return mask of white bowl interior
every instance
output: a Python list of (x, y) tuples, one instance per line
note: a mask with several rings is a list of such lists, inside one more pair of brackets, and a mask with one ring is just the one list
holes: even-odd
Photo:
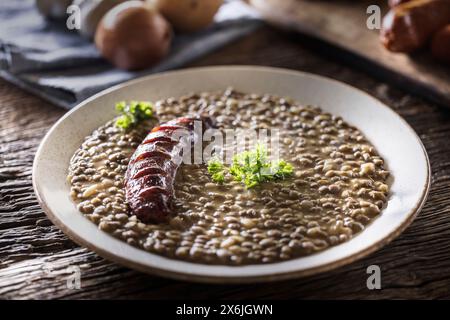
[[(261, 281), (283, 278), (293, 275), (303, 275), (329, 269), (353, 260), (376, 249), (403, 230), (421, 206), (428, 190), (429, 170), (428, 159), (420, 141), (412, 129), (397, 114), (377, 100), (358, 90), (338, 82), (309, 74), (272, 68), (228, 66), (194, 69), (160, 74), (133, 81), (110, 89), (86, 101), (63, 117), (46, 136), (39, 149), (35, 159), (33, 180), (37, 194), (52, 220), (74, 239), (108, 258), (139, 269), (157, 274), (192, 280), (229, 282), (257, 279)], [(244, 92), (268, 93), (291, 97), (304, 104), (316, 105), (333, 114), (342, 116), (347, 122), (358, 127), (367, 137), (385, 160), (394, 177), (388, 204), (380, 216), (364, 231), (349, 241), (316, 254), (283, 262), (262, 265), (234, 266), (217, 266), (197, 264), (170, 259), (143, 251), (114, 238), (103, 232), (79, 213), (69, 197), (69, 188), (66, 177), (69, 160), (84, 138), (96, 128), (112, 118), (115, 113), (113, 106), (117, 101), (130, 99), (155, 101), (159, 99), (194, 92), (223, 89), (230, 86)]]

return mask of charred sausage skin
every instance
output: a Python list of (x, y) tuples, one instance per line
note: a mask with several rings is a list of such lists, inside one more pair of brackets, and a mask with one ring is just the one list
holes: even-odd
[[(142, 222), (164, 222), (172, 211), (172, 204), (174, 196), (174, 191), (173, 187), (176, 173), (182, 159), (182, 150), (187, 147), (191, 147), (191, 144), (198, 142), (200, 138), (194, 131), (194, 122), (199, 121), (206, 122), (198, 117), (184, 117), (175, 119), (154, 128), (146, 137), (133, 154), (130, 160), (125, 177), (125, 183), (126, 199), (128, 203), (132, 214), (135, 214)], [(181, 135), (187, 138), (179, 139), (175, 139)]]

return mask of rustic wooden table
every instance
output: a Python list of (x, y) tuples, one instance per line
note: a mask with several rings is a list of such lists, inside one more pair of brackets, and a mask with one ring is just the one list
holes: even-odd
[[(65, 112), (3, 81), (0, 81), (0, 298), (20, 299), (77, 298), (83, 299), (108, 298), (157, 298), (219, 298), (225, 299), (256, 298), (296, 299), (303, 298), (450, 298), (450, 142), (450, 112), (399, 90), (341, 63), (336, 59), (324, 53), (307, 39), (298, 39), (271, 29), (267, 27), (198, 61), (190, 66), (230, 64), (251, 64), (276, 66), (316, 73), (343, 81), (363, 90), (383, 101), (407, 120), (420, 136), (428, 152), (432, 166), (432, 186), (428, 200), (423, 210), (409, 228), (398, 238), (384, 248), (364, 259), (334, 271), (307, 278), (269, 284), (241, 285), (206, 285), (169, 280), (140, 273), (105, 260), (89, 250), (80, 247), (70, 240), (49, 221), (39, 206), (33, 192), (31, 181), (33, 156), (39, 143), (46, 132)], [(366, 268), (373, 263), (381, 267), (381, 290), (368, 290)], [(70, 266), (78, 266), (81, 271), (81, 289), (67, 289), (67, 279), (74, 273)]]

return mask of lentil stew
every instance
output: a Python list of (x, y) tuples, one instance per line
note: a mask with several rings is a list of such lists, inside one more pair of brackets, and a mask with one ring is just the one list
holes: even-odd
[(368, 226), (381, 212), (387, 201), (389, 193), (388, 181), (389, 173), (381, 157), (358, 129), (346, 123), (342, 118), (323, 112), (320, 108), (302, 105), (290, 99), (271, 95), (250, 94), (228, 89), (223, 91), (191, 94), (178, 98), (170, 98), (154, 103), (159, 122), (164, 122), (183, 115), (205, 112), (216, 119), (218, 129), (237, 128), (267, 129), (276, 128), (280, 130), (281, 156), (294, 165), (294, 174), (289, 179), (274, 181), (249, 189), (227, 176), (221, 185), (212, 181), (204, 164), (181, 165), (176, 178), (174, 212), (168, 223), (153, 224), (141, 222), (135, 215), (130, 215), (123, 189), (124, 176), (130, 156), (151, 128), (157, 124), (156, 119), (147, 120), (128, 132), (115, 128), (113, 119), (89, 135), (72, 157), (67, 180), (71, 187), (70, 195), (80, 212), (104, 231), (132, 245), (163, 256), (200, 263), (238, 265), (276, 262), (312, 254), (349, 240)]

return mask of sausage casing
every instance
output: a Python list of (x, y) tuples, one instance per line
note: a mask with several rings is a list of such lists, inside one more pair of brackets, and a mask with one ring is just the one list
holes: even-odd
[(412, 0), (389, 0), (388, 3), (390, 7), (394, 7), (403, 3), (405, 3), (410, 1)]
[(383, 19), (383, 25), (380, 36), (382, 44), (389, 50), (395, 52), (411, 52), (424, 46), (435, 32), (442, 28), (446, 25), (450, 23), (450, 0), (414, 0), (394, 6)]
[(440, 30), (434, 35), (432, 40), (431, 49), (432, 53), (435, 58), (444, 62), (450, 63), (450, 24)]
[(191, 148), (193, 143), (197, 143), (201, 137), (194, 131), (194, 121), (201, 121), (200, 118), (188, 117), (174, 119), (157, 127), (152, 130), (138, 147), (130, 159), (125, 177), (125, 184), (126, 198), (132, 214), (135, 214), (142, 222), (163, 222), (172, 211), (172, 203), (174, 195), (174, 191), (173, 186), (177, 170), (182, 160), (182, 151), (186, 148)]

